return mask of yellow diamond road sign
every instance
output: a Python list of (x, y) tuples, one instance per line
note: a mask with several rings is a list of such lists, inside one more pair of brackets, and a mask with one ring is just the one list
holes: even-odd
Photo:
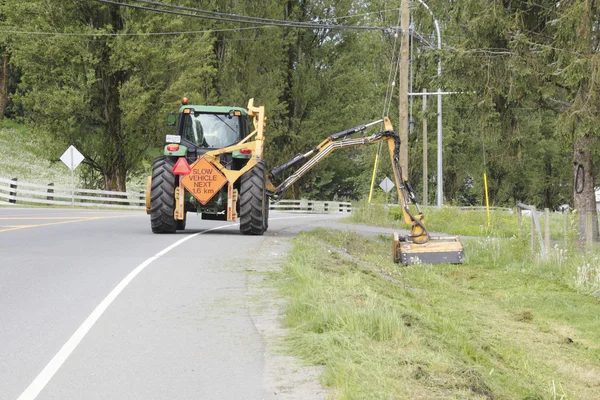
[(184, 176), (180, 178), (183, 185), (201, 204), (206, 205), (210, 200), (221, 188), (227, 181), (227, 178), (214, 166), (204, 158), (200, 158), (190, 166), (191, 170), (190, 174)]

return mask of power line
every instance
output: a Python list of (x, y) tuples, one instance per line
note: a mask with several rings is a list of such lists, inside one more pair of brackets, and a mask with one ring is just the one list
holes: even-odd
[[(343, 29), (385, 29), (382, 27), (371, 27), (352, 25), (325, 24), (302, 21), (295, 21), (283, 20), (249, 16), (237, 14), (214, 11), (204, 10), (197, 8), (178, 6), (150, 0), (131, 0), (138, 3), (139, 3), (161, 7), (171, 8), (177, 10), (186, 11), (213, 16), (220, 17), (232, 18), (240, 20), (245, 20), (255, 22), (260, 22), (282, 24), (287, 25), (291, 23), (298, 26), (303, 26), (311, 29), (315, 27), (315, 25), (320, 28), (323, 25), (331, 26)], [(353, 17), (351, 16), (345, 16), (343, 19)], [(335, 19), (340, 19), (336, 17)]]
[(13, 30), (0, 30), (0, 34), (4, 33), (9, 34), (37, 35), (46, 36), (72, 36), (76, 37), (79, 36), (100, 37), (107, 36), (111, 37), (128, 36), (163, 36), (174, 35), (199, 34), (217, 32), (239, 31), (244, 30), (260, 29), (269, 28), (269, 26), (255, 26), (253, 27), (238, 27), (234, 28), (212, 29), (193, 31), (158, 32), (118, 33), (108, 33), (104, 32), (88, 33), (62, 32), (23, 31)]
[(381, 30), (392, 29), (387, 27), (349, 25), (329, 24), (306, 22), (290, 21), (253, 17), (227, 13), (216, 12), (187, 7), (171, 5), (145, 0), (131, 0), (159, 7), (171, 8), (170, 10), (153, 7), (149, 7), (127, 3), (121, 3), (109, 0), (96, 0), (97, 2), (135, 9), (154, 12), (198, 18), (229, 22), (259, 25), (287, 27), (301, 29), (329, 29), (352, 30)]

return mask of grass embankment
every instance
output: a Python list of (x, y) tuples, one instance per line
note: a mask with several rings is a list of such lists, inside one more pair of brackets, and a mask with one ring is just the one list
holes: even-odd
[[(278, 281), (289, 302), (285, 320), (290, 330), (289, 349), (310, 363), (324, 365), (323, 383), (333, 389), (334, 397), (342, 399), (430, 399), (439, 398), (536, 399), (565, 398), (588, 399), (600, 398), (600, 304), (595, 296), (600, 288), (597, 256), (581, 254), (573, 249), (554, 248), (550, 259), (542, 262), (530, 253), (528, 237), (518, 238), (518, 231), (509, 236), (507, 227), (506, 238), (492, 236), (465, 242), (466, 260), (462, 265), (426, 265), (402, 266), (390, 262), (390, 237), (368, 238), (345, 232), (320, 230), (303, 234), (294, 240), (294, 248)], [(458, 230), (479, 229), (465, 216), (453, 225)]]
[[(44, 147), (48, 144), (41, 138), (37, 136), (25, 126), (4, 118), (0, 125), (0, 151), (2, 155), (0, 159), (0, 177), (8, 179), (16, 178), (20, 181), (42, 185), (54, 183), (55, 187), (71, 187), (71, 173), (68, 167), (57, 157), (49, 161), (50, 152)], [(144, 192), (146, 181), (145, 172), (136, 176), (129, 174), (127, 188), (129, 192)], [(76, 186), (82, 188), (86, 186), (80, 178), (84, 166), (79, 166), (75, 171), (75, 180)], [(148, 161), (142, 161), (144, 171), (150, 171), (152, 167)], [(63, 149), (66, 150), (68, 146)]]
[(38, 184), (46, 184), (53, 183), (57, 186), (71, 186), (71, 177), (69, 169), (59, 160), (51, 162), (47, 158), (48, 154), (44, 148), (43, 142), (26, 128), (24, 126), (5, 119), (0, 125), (0, 149), (2, 152), (2, 157), (0, 157), (0, 176), (7, 179), (18, 178), (18, 180)]

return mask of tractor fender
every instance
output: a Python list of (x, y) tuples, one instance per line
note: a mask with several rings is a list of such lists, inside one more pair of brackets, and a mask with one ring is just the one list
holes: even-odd
[(148, 176), (147, 181), (145, 193), (145, 203), (146, 213), (149, 214), (151, 213), (151, 192), (152, 180), (152, 176)]

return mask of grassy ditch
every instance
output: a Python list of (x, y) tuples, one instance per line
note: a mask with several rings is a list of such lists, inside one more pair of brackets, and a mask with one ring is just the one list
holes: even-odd
[(350, 232), (318, 230), (298, 236), (277, 282), (289, 302), (284, 321), (290, 329), (289, 350), (308, 362), (326, 367), (321, 383), (332, 388), (334, 399), (466, 399), (552, 399), (564, 398), (585, 399), (600, 398), (600, 304), (596, 296), (600, 287), (598, 260), (594, 255), (573, 254), (556, 248), (548, 261), (539, 262), (530, 254), (528, 241), (515, 238), (485, 238), (466, 241), (466, 264), (401, 266), (390, 262), (390, 237), (368, 238)]

